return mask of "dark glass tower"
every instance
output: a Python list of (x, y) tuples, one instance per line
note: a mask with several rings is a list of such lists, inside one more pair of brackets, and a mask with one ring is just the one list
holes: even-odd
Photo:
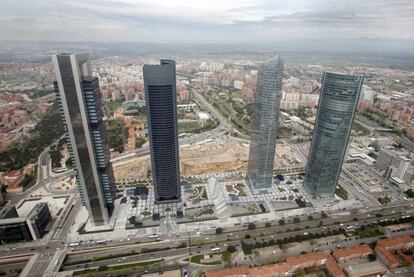
[(92, 222), (96, 225), (103, 225), (108, 223), (113, 210), (113, 205), (116, 192), (112, 166), (109, 161), (110, 153), (106, 138), (105, 125), (102, 120), (103, 115), (100, 88), (97, 77), (92, 77), (89, 55), (85, 54), (66, 54), (56, 55), (52, 57), (57, 79), (55, 86), (56, 97), (62, 119), (67, 131), (67, 140), (73, 166), (75, 167), (78, 189), (83, 203), (87, 208)]
[(149, 136), (152, 167), (152, 173), (155, 196), (155, 203), (179, 202), (181, 199), (179, 158), (178, 129), (177, 116), (176, 93), (176, 80), (175, 61), (171, 60), (161, 60), (159, 65), (144, 65), (143, 70), (147, 112), (147, 116)]
[(255, 97), (255, 109), (252, 123), (251, 140), (248, 163), (247, 180), (250, 186), (255, 193), (265, 192), (272, 186), (273, 170), (277, 135), (278, 119), (279, 117), (283, 72), (284, 67), (283, 62), (279, 56), (275, 56), (265, 62), (259, 70), (257, 89)]
[(363, 82), (363, 76), (345, 75), (325, 72), (323, 76), (322, 85), (313, 137), (310, 150), (305, 178), (305, 186), (314, 198), (323, 197), (333, 197), (336, 188), (347, 146), (353, 120)]

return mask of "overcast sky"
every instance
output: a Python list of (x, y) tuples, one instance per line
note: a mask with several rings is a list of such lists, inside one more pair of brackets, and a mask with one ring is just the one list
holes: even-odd
[(414, 0), (0, 0), (0, 40), (49, 40), (72, 41), (121, 41), (172, 42), (276, 42), (291, 40), (314, 39), (330, 40), (341, 39), (359, 39), (412, 40), (414, 36)]

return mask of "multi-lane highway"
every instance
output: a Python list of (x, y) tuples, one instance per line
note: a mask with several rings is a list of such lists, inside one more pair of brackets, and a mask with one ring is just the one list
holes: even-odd
[[(221, 234), (202, 234), (190, 237), (193, 243), (191, 248), (184, 248), (156, 251), (149, 253), (138, 253), (144, 249), (156, 249), (167, 245), (173, 247), (189, 239), (185, 236), (181, 236), (173, 238), (163, 235), (164, 239), (162, 243), (157, 243), (142, 245), (132, 245), (130, 244), (114, 248), (109, 246), (99, 248), (92, 252), (91, 250), (85, 251), (80, 250), (73, 253), (74, 257), (67, 259), (71, 261), (78, 261), (80, 264), (65, 266), (64, 270), (72, 270), (84, 268), (85, 264), (89, 267), (93, 267), (103, 265), (142, 261), (150, 259), (174, 257), (179, 256), (186, 257), (190, 252), (193, 254), (201, 254), (210, 253), (213, 246), (225, 249), (228, 245), (240, 246), (240, 240), (243, 238), (245, 243), (254, 243), (257, 239), (262, 241), (275, 240), (302, 235), (306, 232), (309, 233), (319, 233), (341, 229), (351, 225), (356, 227), (366, 224), (375, 223), (385, 220), (392, 220), (398, 218), (403, 215), (409, 215), (414, 216), (414, 210), (407, 204), (378, 210), (385, 214), (377, 215), (372, 212), (368, 212), (356, 215), (350, 215), (338, 218), (316, 219), (293, 224), (279, 225), (268, 228), (261, 228), (254, 230), (235, 230)], [(97, 261), (92, 261), (81, 263), (81, 260), (91, 259), (95, 257), (104, 257), (110, 255), (119, 255), (123, 253), (129, 253), (132, 249), (138, 254)], [(202, 238), (205, 244), (200, 246), (194, 246), (196, 240)], [(323, 226), (320, 225), (320, 220), (323, 220)]]
[[(192, 254), (210, 252), (212, 245), (224, 248), (230, 245), (236, 245), (240, 244), (240, 239), (244, 239), (246, 243), (254, 241), (254, 237), (266, 240), (275, 239), (273, 240), (282, 239), (285, 237), (294, 236), (308, 232), (316, 233), (331, 230), (335, 230), (351, 225), (355, 226), (370, 223), (380, 222), (380, 220), (397, 218), (403, 214), (414, 216), (414, 211), (411, 204), (406, 203), (405, 203), (384, 208), (380, 208), (375, 211), (366, 212), (359, 214), (352, 214), (340, 217), (330, 217), (325, 219), (317, 218), (309, 221), (304, 218), (299, 223), (280, 225), (273, 221), (273, 227), (267, 228), (259, 228), (255, 230), (247, 230), (238, 226), (233, 227), (236, 228), (223, 234), (215, 234), (214, 230), (209, 232), (191, 236), (191, 241), (194, 243), (198, 239), (203, 238), (205, 245), (198, 247), (192, 245), (191, 250)], [(141, 261), (156, 258), (163, 258), (188, 255), (190, 249), (185, 248), (166, 250), (150, 253), (138, 254), (143, 249), (159, 248), (167, 245), (173, 247), (183, 242), (188, 242), (188, 238), (186, 234), (179, 234), (169, 235), (165, 234), (160, 236), (162, 243), (138, 244), (133, 244), (138, 239), (143, 242), (143, 238), (136, 238), (119, 245), (121, 242), (108, 242), (107, 246), (91, 247), (86, 244), (76, 247), (76, 251), (70, 260), (76, 261), (117, 254), (128, 253), (132, 250), (137, 251), (136, 255), (94, 262), (81, 263), (77, 265), (65, 267), (66, 270), (71, 270), (79, 268), (83, 268), (87, 263), (89, 267), (103, 265), (114, 264), (135, 261)], [(60, 241), (52, 240), (45, 246), (34, 247), (35, 251), (43, 254), (34, 268), (32, 272), (42, 272), (51, 261), (55, 249), (63, 247)], [(34, 251), (31, 249), (18, 248), (12, 253), (24, 253), (29, 250)], [(247, 235), (253, 237), (249, 239), (245, 239)], [(322, 219), (323, 225), (319, 225)], [(83, 250), (89, 250), (84, 253)]]

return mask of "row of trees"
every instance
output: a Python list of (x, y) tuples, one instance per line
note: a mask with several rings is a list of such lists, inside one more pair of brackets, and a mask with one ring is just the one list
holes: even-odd
[(261, 248), (278, 245), (280, 247), (285, 244), (289, 243), (306, 241), (307, 240), (318, 239), (324, 237), (336, 235), (341, 234), (345, 234), (345, 230), (341, 228), (341, 229), (318, 233), (298, 234), (294, 236), (286, 237), (282, 239), (276, 239), (278, 240), (271, 239), (267, 241), (265, 240), (260, 241), (256, 241), (253, 243), (249, 243), (242, 240), (242, 249), (245, 255), (250, 255), (254, 249)]

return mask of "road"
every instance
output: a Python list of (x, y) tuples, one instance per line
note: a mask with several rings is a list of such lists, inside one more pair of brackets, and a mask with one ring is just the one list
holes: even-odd
[[(390, 219), (398, 217), (398, 213), (407, 212), (406, 214), (414, 215), (414, 210), (409, 210), (409, 203), (378, 209), (377, 212), (382, 212), (387, 211), (391, 214), (375, 217), (375, 211), (366, 212), (356, 215), (351, 215), (339, 217), (332, 217), (324, 219), (317, 218), (310, 221), (303, 221), (295, 224), (275, 225), (269, 228), (259, 228), (255, 230), (246, 230), (246, 227), (239, 231), (234, 230), (230, 233), (219, 234), (211, 233), (201, 233), (200, 235), (190, 237), (192, 242), (202, 237), (206, 243), (218, 241), (225, 241), (230, 238), (231, 240), (244, 238), (248, 235), (266, 240), (273, 239), (282, 239), (289, 236), (295, 236), (299, 234), (303, 234), (304, 230), (292, 231), (298, 228), (306, 228), (306, 232), (319, 232), (343, 228), (351, 224), (354, 226), (373, 222), (377, 222), (382, 219)], [(132, 240), (116, 248), (110, 243), (106, 246), (97, 248), (86, 247), (86, 248), (79, 247), (70, 260), (72, 261), (88, 259), (95, 257), (128, 253), (132, 250), (138, 252), (144, 248), (148, 249), (161, 247), (158, 243), (148, 245), (133, 244), (135, 240)], [(175, 249), (157, 252), (150, 254), (138, 254), (121, 260), (121, 262), (138, 261), (159, 257), (163, 258), (175, 255), (183, 255), (191, 249), (186, 248), (184, 249)], [(182, 242), (187, 242), (188, 238), (184, 233), (177, 237), (173, 238), (166, 235), (162, 235), (163, 244), (168, 243), (168, 246), (176, 246)], [(191, 250), (193, 254), (198, 252), (202, 253), (206, 253), (210, 251), (211, 243), (198, 248), (193, 246)], [(110, 260), (105, 260), (105, 262), (90, 262), (87, 266), (98, 266), (103, 264), (118, 263), (121, 258), (115, 258)], [(239, 245), (239, 241), (219, 243), (218, 247), (227, 247), (223, 245)], [(93, 252), (83, 252), (83, 249), (97, 250)], [(84, 264), (77, 267), (69, 267), (69, 269), (82, 268)], [(245, 239), (245, 242), (253, 242), (255, 239)], [(320, 226), (320, 220), (323, 220), (323, 226)]]
[[(88, 267), (112, 264), (142, 261), (150, 259), (165, 258), (175, 256), (187, 256), (190, 252), (193, 254), (203, 254), (210, 253), (212, 246), (224, 249), (230, 245), (240, 247), (240, 243), (239, 239), (244, 239), (244, 243), (254, 243), (258, 240), (265, 241), (283, 239), (287, 237), (294, 237), (298, 235), (303, 235), (304, 230), (293, 231), (298, 227), (303, 228), (307, 225), (306, 232), (311, 233), (318, 233), (346, 228), (347, 225), (359, 226), (375, 222), (386, 219), (391, 220), (398, 217), (396, 214), (385, 215), (380, 217), (372, 216), (369, 218), (365, 217), (369, 214), (365, 213), (361, 215), (352, 215), (340, 219), (336, 218), (324, 219), (324, 226), (319, 226), (321, 219), (295, 224), (277, 226), (270, 228), (254, 230), (245, 230), (241, 232), (216, 235), (210, 235), (210, 240), (219, 241), (219, 243), (207, 244), (198, 247), (194, 246), (185, 248), (166, 250), (149, 253), (138, 254), (121, 258), (114, 258), (101, 261), (93, 261), (76, 265), (66, 266), (64, 270), (71, 270), (84, 268), (86, 263)], [(95, 253), (82, 253), (79, 260), (91, 259), (96, 256), (106, 256), (110, 254), (115, 255), (122, 253), (122, 248), (117, 250), (111, 249), (106, 252), (100, 252), (99, 255)], [(137, 252), (143, 249), (160, 248), (159, 244), (152, 246), (137, 246), (133, 249)], [(123, 249), (123, 253), (130, 253), (131, 249), (131, 245), (127, 245), (127, 252)], [(186, 241), (188, 238), (178, 238), (173, 241)], [(347, 219), (347, 224), (339, 223), (337, 221), (344, 222), (343, 219)], [(255, 238), (244, 238), (247, 234)], [(407, 214), (414, 216), (414, 210)], [(168, 246), (173, 247), (174, 243), (169, 243)], [(354, 220), (354, 216), (361, 219)], [(342, 246), (346, 246), (346, 243), (341, 243)], [(204, 242), (208, 243), (208, 239)], [(232, 241), (225, 241), (229, 239)], [(192, 239), (196, 239), (194, 236)]]
[[(219, 241), (218, 246), (223, 248), (229, 245), (236, 245), (240, 244), (239, 240), (246, 237), (248, 235), (266, 240), (273, 239), (277, 240), (289, 236), (295, 236), (299, 234), (303, 234), (304, 230), (292, 231), (298, 228), (306, 229), (306, 232), (319, 232), (341, 228), (351, 224), (353, 225), (373, 222), (377, 222), (382, 219), (389, 219), (396, 218), (402, 213), (408, 214), (414, 216), (413, 204), (409, 203), (402, 203), (384, 207), (379, 207), (371, 211), (353, 215), (352, 214), (339, 217), (332, 216), (326, 219), (316, 218), (319, 215), (314, 215), (315, 218), (309, 221), (303, 215), (301, 222), (292, 224), (280, 225), (276, 222), (272, 222), (273, 227), (267, 228), (259, 228), (260, 226), (255, 230), (246, 230), (246, 227), (234, 226), (239, 229), (230, 230), (226, 233), (220, 234), (215, 234), (215, 230), (210, 231), (191, 236), (190, 238), (193, 243), (198, 239), (203, 238), (206, 244), (200, 247), (183, 248), (144, 254), (138, 254), (134, 256), (94, 262), (87, 263), (89, 267), (115, 263), (133, 261), (138, 261), (156, 258), (163, 258), (175, 256), (187, 255), (191, 250), (192, 254), (199, 253), (201, 254), (210, 252), (212, 245), (216, 245), (215, 242)], [(64, 243), (62, 239), (66, 236), (65, 232), (72, 223), (76, 211), (72, 209), (62, 227), (62, 231), (54, 231), (56, 235), (53, 235), (51, 240), (46, 242), (45, 241), (33, 242), (32, 245), (24, 244), (16, 244), (15, 248), (10, 249), (11, 246), (4, 246), (0, 247), (0, 256), (4, 256), (38, 252), (39, 256), (31, 271), (32, 276), (42, 276), (50, 263), (54, 262), (53, 257), (54, 253), (58, 250), (64, 250)], [(127, 253), (133, 249), (138, 252), (145, 248), (159, 248), (160, 244), (137, 244), (131, 248), (135, 241), (150, 241), (142, 238), (131, 238), (131, 241), (125, 241), (121, 246), (119, 241), (110, 242), (107, 246), (95, 247), (91, 248), (88, 244), (84, 244), (77, 248), (78, 253), (81, 253), (80, 259), (86, 259), (98, 256), (102, 256)], [(161, 245), (173, 246), (189, 240), (186, 233), (180, 233), (182, 234), (170, 235), (165, 234), (160, 236)], [(78, 202), (73, 202), (74, 209), (80, 206)], [(94, 250), (94, 253), (88, 252), (82, 253), (82, 250)], [(253, 238), (249, 239), (245, 239), (245, 242), (254, 242)], [(375, 213), (384, 214), (380, 217), (376, 217)], [(323, 226), (320, 226), (320, 220), (323, 220)], [(227, 242), (226, 239), (237, 240)], [(290, 217), (286, 221), (293, 221)], [(113, 248), (116, 244), (120, 247)], [(84, 264), (78, 268), (84, 267)]]

